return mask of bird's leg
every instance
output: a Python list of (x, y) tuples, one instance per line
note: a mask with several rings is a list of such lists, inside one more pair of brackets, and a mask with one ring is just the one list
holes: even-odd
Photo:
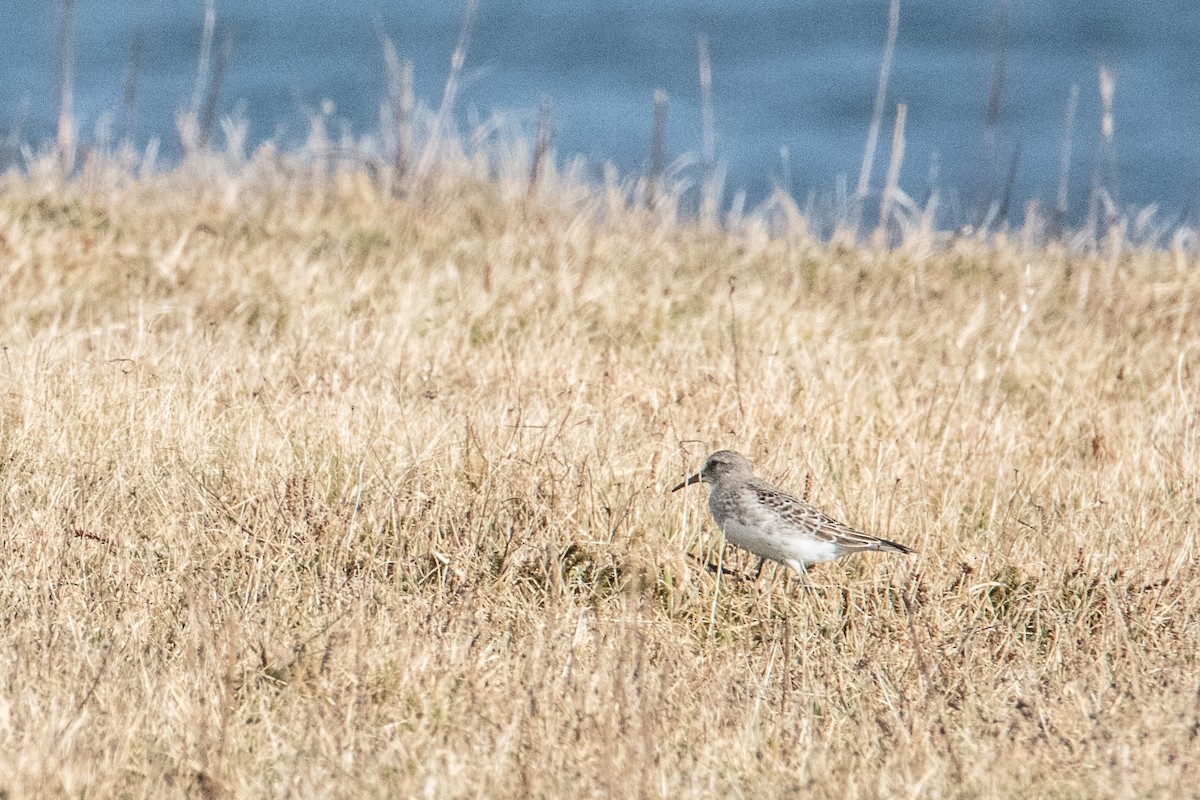
[(714, 564), (689, 552), (687, 556), (696, 563), (702, 566), (708, 573), (724, 575), (734, 574), (732, 570), (720, 563)]
[(745, 576), (745, 580), (750, 580), (757, 582), (761, 575), (766, 559), (761, 557), (760, 558), (752, 577), (749, 574)]
[[(808, 565), (801, 563), (800, 568), (795, 571), (797, 582), (804, 590), (810, 594), (814, 592), (816, 587), (811, 581), (808, 574)], [(791, 569), (785, 575), (785, 591), (790, 595), (789, 587), (787, 582), (791, 575)]]
[(810, 589), (814, 587), (814, 586), (809, 577), (808, 565), (803, 565), (799, 575), (801, 585), (802, 585)]
[(713, 575), (718, 575), (722, 576), (731, 575), (735, 575), (749, 582), (750, 576), (740, 573), (725, 564), (723, 559), (719, 559), (718, 563), (714, 564), (699, 557), (694, 553), (688, 553), (688, 557)]

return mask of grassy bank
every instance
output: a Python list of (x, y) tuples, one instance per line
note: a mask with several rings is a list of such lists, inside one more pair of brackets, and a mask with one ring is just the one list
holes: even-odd
[[(131, 180), (86, 171), (68, 187), (50, 177), (10, 178), (0, 196), (0, 783), (4, 796), (431, 796), (1181, 797), (1198, 782), (1200, 574), (1196, 544), (1200, 464), (1200, 272), (1186, 253), (1130, 247), (1118, 236), (1079, 252), (1024, 240), (912, 236), (896, 249), (817, 242), (799, 220), (782, 232), (751, 220), (730, 232), (705, 232), (626, 208), (602, 192), (528, 200), (504, 183), (449, 179), (394, 200), (358, 171), (332, 177), (249, 167), (233, 178), (216, 168)], [(769, 568), (757, 584), (717, 578), (688, 556), (717, 560), (721, 541), (703, 505), (704, 491), (664, 492), (719, 446), (744, 450), (767, 479), (810, 495), (842, 520), (919, 550), (914, 558), (862, 556), (814, 570), (815, 593), (792, 592)], [(725, 561), (746, 569), (754, 562), (730, 550)]]

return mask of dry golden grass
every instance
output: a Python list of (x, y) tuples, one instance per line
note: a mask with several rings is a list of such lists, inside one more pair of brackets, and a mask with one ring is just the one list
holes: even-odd
[[(752, 218), (730, 234), (705, 233), (625, 210), (610, 195), (525, 202), (504, 183), (443, 182), (408, 200), (388, 200), (353, 172), (321, 183), (282, 168), (235, 178), (187, 173), (129, 181), (89, 172), (68, 188), (47, 178), (10, 179), (0, 195), (0, 795), (16, 796), (837, 797), (1184, 797), (1200, 783), (1200, 575), (1195, 537), (1200, 509), (1200, 271), (1185, 253), (1131, 248), (1115, 237), (1090, 253), (1022, 241), (915, 236), (896, 250), (818, 243), (798, 224), (774, 239)], [(699, 490), (664, 492), (719, 446), (744, 450), (767, 479), (799, 491), (811, 475), (813, 500), (845, 521), (918, 549), (911, 559), (867, 554), (814, 570), (811, 595), (766, 572), (758, 584), (712, 575), (688, 555), (717, 560), (721, 544)], [(746, 570), (754, 561), (730, 550), (725, 561)]]

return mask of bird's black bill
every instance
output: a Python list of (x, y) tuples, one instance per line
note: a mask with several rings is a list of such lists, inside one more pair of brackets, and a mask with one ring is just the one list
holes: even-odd
[(689, 478), (685, 481), (680, 483), (670, 491), (674, 492), (687, 486), (700, 481), (702, 476), (698, 473)]

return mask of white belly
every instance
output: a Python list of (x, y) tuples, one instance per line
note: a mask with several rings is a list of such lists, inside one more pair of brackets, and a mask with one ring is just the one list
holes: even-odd
[(746, 524), (734, 519), (727, 519), (720, 525), (729, 543), (761, 557), (787, 564), (794, 567), (832, 560), (837, 557), (836, 546), (832, 543), (804, 535), (797, 531), (777, 528), (769, 524)]

